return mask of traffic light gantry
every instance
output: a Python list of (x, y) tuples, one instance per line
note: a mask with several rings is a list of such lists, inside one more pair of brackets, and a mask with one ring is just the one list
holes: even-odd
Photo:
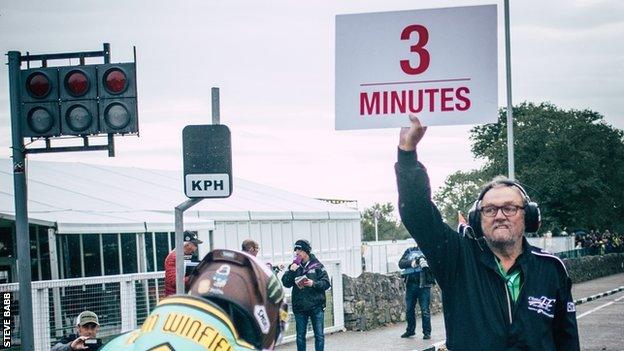
[[(49, 147), (49, 139), (62, 136), (81, 136), (85, 138), (93, 135), (108, 134), (110, 143), (114, 134), (138, 134), (138, 121), (136, 71), (136, 61), (123, 63), (109, 63), (109, 46), (105, 42), (103, 51), (42, 55), (28, 55), (20, 57), (21, 62), (41, 61), (41, 67), (20, 69), (19, 74), (19, 101), (21, 132), (22, 137), (45, 138)], [(80, 64), (71, 66), (47, 67), (48, 61), (62, 58), (80, 58)], [(85, 64), (85, 57), (103, 56), (103, 64)], [(55, 152), (39, 149), (35, 152)], [(62, 151), (80, 151), (66, 149)], [(85, 147), (89, 147), (86, 140)]]
[[(114, 135), (138, 133), (136, 73), (136, 50), (133, 63), (110, 64), (110, 45), (104, 42), (102, 51), (33, 55), (22, 55), (17, 51), (8, 51), (8, 61), (14, 195), (15, 205), (15, 230), (19, 287), (19, 305), (21, 349), (27, 351), (35, 350), (30, 261), (30, 251), (26, 167), (27, 154), (76, 151), (108, 150), (109, 156), (114, 156)], [(68, 139), (75, 137), (82, 138), (83, 146), (70, 146), (52, 147), (50, 140), (63, 138)], [(49, 60), (79, 59), (79, 65), (48, 67)], [(89, 137), (106, 134), (108, 143), (104, 145), (89, 145)], [(45, 148), (36, 148), (24, 143), (24, 138), (45, 139)], [(85, 58), (103, 57), (103, 64), (85, 64)], [(41, 61), (40, 67), (31, 69), (31, 62)], [(25, 62), (27, 69), (21, 69)]]

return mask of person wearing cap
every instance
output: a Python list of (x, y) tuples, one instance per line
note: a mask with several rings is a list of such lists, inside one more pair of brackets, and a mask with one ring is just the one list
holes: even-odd
[[(176, 294), (176, 258), (175, 249), (169, 253), (165, 259), (164, 268), (165, 266), (165, 297)], [(184, 231), (184, 241), (183, 250), (185, 256), (192, 256), (198, 249), (199, 244), (203, 243), (203, 241), (199, 240), (195, 231)], [(188, 276), (184, 276), (185, 290), (188, 288)]]
[(282, 277), (282, 282), (286, 288), (292, 288), (292, 309), (295, 317), (296, 329), (296, 343), (298, 351), (306, 351), (306, 336), (308, 320), (309, 318), (312, 324), (315, 341), (315, 351), (324, 351), (324, 311), (326, 304), (325, 291), (331, 287), (328, 275), (325, 268), (311, 251), (311, 244), (306, 240), (301, 239), (296, 241), (294, 247), (295, 255), (295, 260), (290, 265)]
[(77, 316), (75, 328), (76, 328), (76, 334), (71, 334), (63, 338), (51, 348), (51, 351), (89, 350), (97, 350), (100, 348), (101, 344), (98, 339), (95, 344), (87, 344), (85, 340), (96, 339), (96, 335), (99, 329), (99, 318), (94, 312), (88, 311), (84, 311)]

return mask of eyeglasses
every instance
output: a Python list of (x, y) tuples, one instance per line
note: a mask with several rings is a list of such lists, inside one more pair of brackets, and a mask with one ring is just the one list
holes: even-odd
[(490, 205), (492, 206), (486, 206), (481, 208), (480, 211), (485, 217), (495, 217), (500, 209), (505, 217), (510, 217), (516, 215), (519, 209), (524, 209), (526, 206), (509, 205), (499, 206)]

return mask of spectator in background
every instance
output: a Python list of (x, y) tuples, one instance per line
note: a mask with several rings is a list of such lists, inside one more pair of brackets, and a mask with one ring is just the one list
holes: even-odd
[(101, 346), (101, 340), (96, 338), (99, 327), (99, 318), (94, 312), (88, 311), (84, 311), (77, 316), (75, 328), (76, 330), (76, 334), (71, 334), (63, 338), (51, 348), (51, 351), (91, 350), (98, 350)]
[[(164, 268), (165, 266), (165, 297), (176, 294), (176, 258), (175, 249), (169, 253), (165, 259)], [(198, 249), (199, 244), (203, 243), (203, 241), (199, 240), (195, 231), (184, 231), (184, 242), (183, 249), (185, 257), (188, 256), (192, 256)], [(184, 276), (185, 290), (187, 290), (188, 279), (188, 275)]]
[(414, 246), (407, 249), (399, 261), (398, 267), (402, 269), (402, 273), (406, 286), (405, 298), (406, 306), (406, 316), (407, 324), (406, 331), (400, 338), (407, 338), (415, 335), (416, 321), (416, 313), (415, 308), (418, 301), (421, 311), (423, 339), (431, 339), (430, 297), (430, 289), (435, 280), (424, 255), (418, 247)]
[(251, 239), (245, 239), (242, 243), (241, 247), (242, 251), (247, 253), (255, 257), (257, 257), (257, 256), (259, 252), (259, 246), (257, 242)]
[[(255, 257), (257, 257), (260, 248), (258, 243), (252, 239), (245, 239), (241, 246), (242, 251), (247, 253)], [(273, 271), (274, 275), (281, 271), (285, 266), (281, 264), (273, 264), (269, 262), (265, 262), (266, 266)]]
[(292, 309), (295, 317), (296, 329), (296, 339), (297, 351), (306, 351), (306, 336), (308, 321), (310, 318), (314, 332), (315, 344), (315, 351), (324, 351), (324, 311), (326, 304), (325, 291), (330, 288), (330, 283), (328, 275), (324, 267), (321, 263), (311, 252), (311, 244), (306, 240), (300, 239), (295, 242), (294, 249), (296, 255), (294, 261), (283, 276), (282, 281), (286, 288), (292, 288)]

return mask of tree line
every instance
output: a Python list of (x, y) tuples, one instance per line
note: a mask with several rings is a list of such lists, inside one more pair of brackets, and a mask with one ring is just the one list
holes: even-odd
[[(624, 232), (624, 132), (609, 125), (600, 113), (589, 110), (561, 109), (548, 102), (537, 104), (526, 102), (513, 107), (514, 133), (515, 178), (523, 185), (533, 200), (539, 204), (542, 216), (542, 225), (539, 232), (551, 231), (556, 234), (564, 229), (570, 232), (580, 229), (608, 229)], [(495, 176), (507, 174), (507, 132), (506, 109), (499, 109), (498, 123), (475, 126), (470, 130), (471, 150), (475, 158), (485, 161), (481, 168), (468, 171), (458, 171), (448, 176), (444, 185), (434, 194), (433, 199), (446, 222), (452, 227), (457, 227), (459, 211), (466, 214), (475, 201), (481, 187)], [(375, 205), (362, 213), (363, 240), (374, 240), (373, 222), (375, 209), (383, 213), (383, 221), (378, 221), (379, 238), (387, 240), (409, 237), (403, 226), (391, 215), (395, 208), (388, 203)]]

